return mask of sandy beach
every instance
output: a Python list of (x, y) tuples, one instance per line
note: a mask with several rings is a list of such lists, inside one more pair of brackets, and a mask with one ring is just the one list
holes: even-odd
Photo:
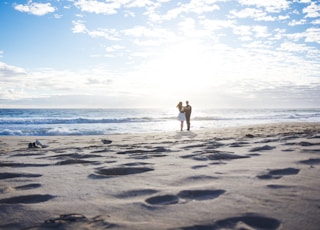
[[(224, 128), (196, 131), (96, 136), (0, 136), (0, 229), (192, 229), (297, 229), (318, 230), (320, 225), (320, 123), (281, 123), (229, 128)], [(28, 148), (28, 144), (37, 141), (46, 146), (35, 148)]]

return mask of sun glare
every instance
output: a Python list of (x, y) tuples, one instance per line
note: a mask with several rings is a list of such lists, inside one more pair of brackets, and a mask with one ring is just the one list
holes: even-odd
[(155, 59), (147, 61), (141, 70), (142, 70), (144, 78), (144, 82), (150, 86), (154, 86), (156, 90), (160, 90), (160, 93), (164, 91), (169, 92), (180, 92), (186, 91), (191, 92), (196, 89), (207, 87), (214, 78), (212, 74), (212, 64), (214, 64), (214, 60), (211, 60), (202, 46), (198, 43), (194, 41), (187, 41), (163, 50)]

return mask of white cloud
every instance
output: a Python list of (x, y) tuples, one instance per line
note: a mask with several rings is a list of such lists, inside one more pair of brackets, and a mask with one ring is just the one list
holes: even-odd
[(154, 22), (160, 22), (172, 20), (178, 18), (179, 16), (186, 15), (192, 13), (194, 13), (200, 15), (218, 10), (221, 8), (216, 4), (214, 3), (217, 1), (199, 0), (191, 0), (189, 1), (191, 2), (187, 3), (178, 2), (177, 6), (166, 11), (165, 10), (161, 8), (162, 4), (166, 1), (158, 1), (158, 3), (153, 5), (147, 9), (146, 15), (148, 15), (150, 20)]
[(252, 26), (252, 29), (255, 33), (255, 37), (258, 38), (265, 38), (270, 36), (272, 34), (268, 33), (268, 27), (264, 26)]
[[(111, 0), (107, 1), (89, 0), (75, 0), (74, 5), (82, 11), (85, 12), (100, 14), (105, 14), (107, 15), (116, 14), (121, 7), (130, 8), (142, 8), (154, 4), (152, 1), (148, 0)], [(126, 15), (131, 15), (132, 17), (132, 12), (128, 13), (128, 11), (127, 11)]]
[(1, 88), (0, 99), (8, 99), (13, 100), (33, 98), (46, 98), (55, 95), (75, 95), (92, 94), (107, 95), (109, 94), (116, 95), (121, 87), (121, 80), (114, 83), (113, 78), (117, 76), (104, 68), (97, 66), (91, 70), (81, 71), (76, 72), (65, 70), (59, 71), (52, 69), (40, 69), (28, 72), (20, 68), (7, 65), (4, 63), (0, 63), (0, 76)]
[(114, 46), (110, 46), (106, 48), (106, 51), (109, 52), (113, 52), (119, 50), (121, 50), (125, 48), (124, 46), (116, 45), (112, 45)]
[(239, 0), (239, 3), (243, 5), (246, 5), (260, 7), (265, 8), (267, 12), (279, 12), (283, 10), (288, 9), (290, 5), (290, 1), (284, 0), (269, 0), (265, 1), (257, 0)]
[(260, 9), (252, 8), (244, 8), (246, 9), (238, 10), (231, 10), (230, 13), (229, 17), (232, 18), (252, 18), (257, 21), (275, 21), (276, 19), (276, 18), (269, 15), (265, 12)]
[(320, 28), (308, 28), (305, 33), (305, 38), (306, 36), (305, 41), (308, 42), (314, 42), (320, 44)]
[(46, 14), (55, 12), (55, 9), (52, 5), (51, 7), (51, 3), (34, 3), (31, 1), (29, 1), (28, 4), (24, 5), (22, 4), (18, 4), (14, 5), (14, 7), (17, 11), (29, 13), (34, 15), (41, 16), (46, 15)]
[(310, 47), (306, 46), (305, 44), (301, 44), (290, 42), (285, 42), (281, 44), (279, 50), (281, 50), (291, 52), (305, 52), (309, 51)]
[(275, 30), (274, 28), (273, 35), (271, 38), (268, 39), (277, 41), (282, 39), (285, 37), (286, 37), (286, 29), (276, 28)]
[(278, 20), (285, 20), (290, 19), (290, 16), (288, 15), (279, 15), (278, 18)]
[(1, 100), (7, 100), (11, 101), (11, 102), (15, 100), (24, 99), (28, 98), (27, 96), (22, 90), (18, 91), (15, 89), (2, 89), (0, 88), (1, 92), (0, 90), (0, 96)]
[(243, 8), (245, 9), (237, 10), (231, 10), (229, 13), (228, 17), (231, 18), (251, 18), (255, 20), (255, 21), (259, 21), (272, 22), (278, 20), (286, 20), (290, 18), (290, 16), (288, 15), (283, 15), (273, 16), (269, 14), (269, 12), (263, 10), (258, 8)]
[(122, 31), (122, 33), (132, 39), (133, 38), (134, 43), (140, 45), (152, 46), (159, 45), (165, 42), (169, 42), (173, 40), (175, 40), (175, 34), (167, 29), (165, 28), (150, 28), (143, 26), (135, 26), (135, 27), (127, 29)]
[(254, 38), (265, 38), (271, 36), (271, 35), (268, 31), (268, 27), (264, 26), (249, 26), (243, 25), (237, 26), (236, 24), (233, 28), (233, 33), (240, 36), (239, 38), (244, 41), (248, 41), (253, 39)]
[(320, 25), (320, 19), (315, 19), (317, 20), (314, 20), (310, 23), (316, 25)]
[(239, 26), (234, 26), (233, 28), (233, 32), (235, 35), (239, 35), (239, 37), (238, 38), (243, 41), (249, 41), (253, 39), (252, 35), (253, 35), (252, 31), (251, 30), (251, 26), (241, 25)]
[(54, 16), (57, 20), (58, 19), (62, 18), (63, 15), (58, 14), (54, 14)]
[(87, 31), (87, 30), (86, 26), (85, 26), (83, 21), (79, 20), (77, 21), (72, 21), (73, 25), (72, 32), (75, 33), (86, 33)]
[[(0, 62), (0, 77), (3, 77), (4, 80), (8, 79), (9, 81), (12, 77), (19, 76), (26, 73), (26, 71), (22, 68), (6, 64), (7, 63)], [(6, 78), (7, 77), (9, 78)]]
[(305, 36), (305, 34), (303, 33), (294, 33), (290, 34), (287, 34), (284, 36), (291, 40), (296, 42), (304, 38)]
[(295, 2), (302, 3), (310, 3), (313, 1), (311, 0), (295, 0)]
[(100, 37), (104, 38), (108, 40), (115, 41), (120, 40), (118, 33), (115, 29), (95, 29), (97, 30), (87, 31), (88, 35), (94, 38), (96, 38)]
[(311, 4), (304, 8), (302, 12), (307, 15), (305, 17), (307, 18), (316, 18), (320, 16), (320, 5), (318, 5), (314, 2), (311, 2)]
[(307, 24), (308, 23), (306, 19), (295, 20), (295, 19), (291, 21), (287, 24), (290, 26), (294, 26)]
[(200, 21), (200, 24), (202, 24), (206, 30), (212, 31), (221, 29), (226, 28), (230, 28), (234, 27), (235, 23), (235, 21), (233, 20), (219, 20), (205, 19)]
[(234, 26), (233, 29), (235, 34), (240, 35), (252, 35), (251, 28), (251, 26), (244, 25), (240, 25), (238, 26)]
[(91, 37), (93, 38), (97, 38), (101, 37), (106, 39), (108, 40), (117, 41), (115, 40), (120, 40), (116, 30), (114, 29), (102, 29), (90, 30), (86, 27), (85, 22), (81, 20), (76, 20), (78, 21), (72, 21), (73, 25), (72, 32), (75, 33), (83, 33), (87, 34)]
[(189, 3), (185, 4), (181, 4), (181, 11), (185, 13), (195, 13), (200, 14), (208, 12), (213, 12), (211, 11), (219, 10), (220, 8), (219, 6), (215, 4), (215, 1), (201, 0), (191, 0)]
[(142, 8), (153, 4), (152, 1), (148, 0), (133, 0), (133, 1), (128, 3), (127, 6), (128, 8), (132, 8), (137, 7)]
[(95, 0), (77, 0), (79, 1), (75, 1), (74, 5), (80, 9), (82, 11), (92, 13), (101, 14), (99, 13), (106, 14), (113, 14), (117, 13), (117, 9), (122, 5), (116, 1), (106, 2), (102, 2)]

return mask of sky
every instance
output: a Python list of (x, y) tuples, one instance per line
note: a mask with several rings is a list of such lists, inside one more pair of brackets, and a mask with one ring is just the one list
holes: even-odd
[(175, 107), (181, 101), (188, 100), (193, 107), (216, 108), (320, 108), (320, 1), (314, 0), (167, 0), (1, 0), (0, 8), (0, 108), (77, 108), (81, 107), (96, 108)]

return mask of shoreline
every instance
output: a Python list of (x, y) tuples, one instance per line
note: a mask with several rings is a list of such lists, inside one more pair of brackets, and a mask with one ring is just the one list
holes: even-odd
[[(37, 140), (44, 141), (48, 141), (56, 139), (62, 140), (69, 139), (84, 139), (86, 143), (88, 139), (99, 142), (104, 139), (113, 139), (118, 140), (122, 138), (134, 136), (144, 137), (151, 136), (162, 137), (163, 135), (167, 135), (173, 138), (189, 137), (193, 137), (198, 136), (205, 138), (205, 135), (208, 134), (212, 135), (217, 138), (239, 138), (249, 134), (261, 137), (271, 135), (288, 135), (292, 132), (304, 132), (306, 131), (311, 133), (320, 130), (320, 122), (280, 122), (276, 123), (270, 123), (247, 125), (235, 126), (231, 127), (215, 128), (206, 128), (194, 130), (192, 129), (189, 131), (185, 130), (181, 131), (177, 129), (164, 132), (126, 133), (105, 134), (101, 135), (63, 135), (27, 136), (21, 135), (11, 136), (0, 136), (2, 140), (11, 143), (10, 139), (17, 141), (23, 141), (22, 138), (27, 142), (33, 142)], [(16, 144), (13, 141), (12, 145)], [(1, 145), (0, 148), (1, 151)]]
[[(320, 122), (291, 122), (289, 123), (277, 123), (188, 131), (173, 131), (161, 133), (148, 133), (78, 136), (2, 136), (0, 140), (0, 229), (28, 228), (33, 229), (57, 228), (72, 229), (205, 229), (305, 229), (316, 230), (320, 224), (320, 177)], [(28, 143), (37, 140), (49, 147), (46, 148), (28, 148)]]

